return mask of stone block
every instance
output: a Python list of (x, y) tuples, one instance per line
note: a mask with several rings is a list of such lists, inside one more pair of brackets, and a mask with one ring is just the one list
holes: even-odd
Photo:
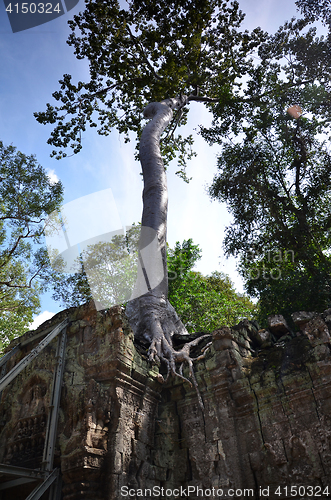
[(268, 317), (268, 323), (269, 329), (276, 337), (280, 337), (285, 334), (290, 332), (290, 330), (285, 319), (282, 315), (273, 315)]
[[(263, 488), (280, 484), (331, 483), (331, 444), (331, 361), (327, 315), (316, 315), (301, 323), (304, 334), (280, 345), (265, 349), (262, 342), (270, 342), (270, 332), (251, 327), (249, 322), (243, 322), (233, 329), (223, 327), (213, 333), (214, 349), (210, 350), (204, 361), (196, 365), (196, 375), (204, 403), (204, 410), (199, 406), (195, 389), (179, 378), (173, 379), (162, 385), (157, 380), (158, 371), (153, 369), (134, 345), (132, 333), (128, 328), (118, 307), (99, 314), (86, 305), (74, 312), (68, 333), (67, 350), (58, 433), (56, 463), (61, 467), (63, 476), (63, 500), (114, 500), (119, 498), (121, 486), (149, 488), (166, 484), (172, 487), (195, 485)], [(41, 465), (44, 432), (50, 399), (56, 343), (54, 341), (3, 393), (0, 408), (0, 461), (13, 465), (33, 463), (36, 469)], [(22, 500), (29, 495), (22, 486), (12, 489), (12, 498)], [(58, 319), (56, 317), (45, 326), (49, 332)], [(11, 367), (24, 355), (20, 353), (7, 367)], [(263, 348), (253, 352), (252, 345)]]
[(312, 319), (316, 314), (317, 313), (302, 311), (298, 311), (300, 312), (294, 312), (291, 316), (292, 319), (295, 324), (300, 327), (304, 325)]

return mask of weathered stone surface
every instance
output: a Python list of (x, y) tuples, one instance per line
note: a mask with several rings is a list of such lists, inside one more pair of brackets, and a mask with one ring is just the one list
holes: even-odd
[(313, 312), (299, 311), (300, 312), (296, 312), (291, 315), (293, 322), (300, 327), (309, 322), (315, 315), (315, 313)]
[[(269, 331), (259, 331), (256, 324), (245, 321), (230, 329), (224, 327), (214, 332), (212, 345), (205, 358), (196, 363), (196, 376), (205, 407), (202, 413), (195, 390), (178, 377), (162, 385), (158, 380), (158, 369), (149, 365), (143, 349), (135, 345), (132, 333), (119, 306), (98, 314), (90, 304), (80, 308), (65, 311), (21, 339), (25, 341), (40, 333), (39, 339), (29, 343), (10, 360), (6, 370), (11, 369), (40, 339), (66, 316), (70, 319), (55, 459), (55, 466), (60, 467), (63, 479), (63, 500), (111, 500), (121, 498), (152, 498), (147, 489), (164, 488), (164, 497), (177, 499), (176, 490), (182, 487), (190, 499), (207, 498), (211, 489), (222, 491), (222, 498), (264, 498), (260, 490), (268, 491), (268, 499), (288, 499), (285, 488), (292, 485), (315, 488), (315, 498), (320, 488), (330, 487), (327, 497), (331, 495), (331, 371), (330, 336), (325, 313), (302, 323), (302, 331), (295, 337), (289, 334), (273, 343)], [(3, 392), (0, 408), (0, 463), (40, 468), (50, 399), (56, 344), (54, 340)], [(33, 486), (29, 485), (15, 487), (2, 493), (1, 500), (24, 500)], [(136, 495), (125, 495), (130, 487)], [(312, 498), (309, 493), (299, 497)]]
[(290, 330), (285, 319), (282, 315), (274, 315), (268, 317), (268, 325), (270, 330), (275, 336), (280, 337), (284, 334), (285, 334), (291, 331)]
[(257, 331), (256, 335), (256, 339), (259, 345), (260, 346), (262, 346), (264, 344), (271, 342), (271, 334), (269, 330), (265, 329), (261, 329)]
[(327, 325), (321, 317), (315, 317), (301, 327), (301, 331), (305, 334), (314, 345), (316, 345), (319, 343), (330, 343), (330, 337), (329, 330)]

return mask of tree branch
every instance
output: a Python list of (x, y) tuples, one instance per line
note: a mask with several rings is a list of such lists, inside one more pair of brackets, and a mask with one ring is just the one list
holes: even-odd
[(155, 77), (160, 81), (164, 80), (163, 79), (155, 70), (155, 69), (150, 62), (146, 56), (144, 52), (144, 50), (139, 41), (132, 33), (129, 26), (128, 25), (126, 26), (130, 36), (131, 40), (133, 40), (135, 42), (138, 49), (143, 59), (150, 69)]
[(202, 102), (212, 103), (216, 103), (220, 102), (220, 99), (216, 98), (205, 97), (191, 94), (191, 95), (187, 97), (187, 102), (191, 101)]

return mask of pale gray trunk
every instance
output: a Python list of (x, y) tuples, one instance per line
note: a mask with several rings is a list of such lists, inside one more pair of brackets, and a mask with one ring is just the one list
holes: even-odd
[[(168, 201), (166, 175), (160, 149), (160, 137), (172, 118), (174, 108), (183, 106), (190, 98), (168, 99), (159, 103), (150, 103), (144, 111), (144, 116), (151, 119), (143, 130), (140, 143), (140, 159), (142, 167), (144, 184), (143, 197), (142, 229), (139, 245), (140, 262), (141, 268), (140, 279), (145, 281), (149, 291), (128, 302), (126, 309), (126, 313), (136, 338), (146, 339), (150, 344), (148, 355), (151, 362), (158, 362), (163, 361), (167, 367), (167, 377), (171, 374), (182, 378), (191, 384), (190, 380), (182, 375), (182, 370), (185, 362), (189, 368), (189, 377), (195, 386), (200, 406), (203, 408), (203, 402), (199, 392), (193, 369), (193, 361), (190, 357), (190, 349), (195, 346), (203, 339), (210, 335), (205, 335), (186, 344), (178, 352), (173, 348), (172, 336), (175, 332), (181, 334), (189, 334), (168, 300), (168, 286), (166, 252), (167, 208)], [(154, 289), (150, 286), (148, 275), (141, 253), (150, 243), (153, 233), (157, 237), (162, 256), (163, 274), (163, 279)], [(137, 282), (136, 290), (143, 289)], [(144, 228), (147, 228), (147, 239), (144, 235)], [(176, 368), (177, 362), (181, 364), (178, 372)], [(148, 267), (153, 269), (153, 263), (148, 263)], [(198, 359), (205, 356), (207, 349)], [(151, 254), (152, 260), (157, 258)]]
[[(168, 281), (166, 251), (167, 214), (168, 203), (167, 180), (160, 149), (160, 136), (170, 122), (173, 115), (173, 109), (183, 104), (183, 98), (177, 98), (149, 104), (144, 111), (144, 116), (151, 119), (143, 130), (140, 142), (140, 158), (144, 182), (143, 199), (142, 227), (152, 228), (157, 234), (158, 242), (161, 250), (164, 275), (163, 281), (148, 293), (128, 303), (126, 312), (136, 337), (142, 336), (150, 341), (155, 337), (156, 332), (154, 328), (155, 324), (151, 317), (156, 314), (164, 335), (169, 338), (175, 332), (182, 334), (188, 333), (174, 309), (168, 301)], [(141, 237), (139, 250), (148, 245), (149, 241)]]

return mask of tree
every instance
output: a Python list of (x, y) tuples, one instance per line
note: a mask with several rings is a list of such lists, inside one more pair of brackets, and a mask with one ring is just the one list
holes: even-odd
[(239, 8), (238, 3), (215, 0), (192, 1), (182, 0), (157, 2), (148, 0), (131, 2), (128, 10), (122, 9), (116, 0), (105, 2), (87, 1), (85, 10), (69, 22), (72, 32), (67, 43), (74, 47), (77, 59), (89, 59), (91, 80), (87, 83), (79, 82), (75, 86), (71, 81), (71, 76), (66, 73), (60, 81), (61, 89), (52, 95), (61, 105), (55, 106), (48, 104), (46, 112), (34, 113), (39, 122), (56, 124), (48, 143), (57, 148), (52, 154), (59, 158), (66, 156), (65, 148), (69, 146), (76, 154), (81, 148), (81, 133), (85, 131), (87, 124), (98, 129), (98, 134), (107, 135), (115, 128), (129, 141), (129, 131), (135, 132), (139, 142), (144, 117), (142, 111), (148, 104), (181, 95), (191, 97), (173, 103), (173, 108), (178, 108), (162, 142), (162, 152), (165, 163), (179, 153), (179, 164), (183, 168), (185, 155), (192, 144), (192, 138), (175, 137), (173, 131), (176, 126), (186, 123), (188, 109), (183, 105), (191, 100), (204, 102), (213, 111), (212, 103), (218, 103), (218, 110), (223, 109), (240, 85), (237, 80), (246, 72), (252, 62), (246, 57), (259, 42), (263, 32), (257, 28), (253, 34), (237, 31), (244, 17)]
[(305, 17), (313, 21), (321, 19), (324, 24), (331, 26), (331, 9), (329, 0), (297, 0), (295, 3)]
[[(142, 227), (151, 229), (157, 236), (162, 255), (164, 274), (163, 282), (127, 305), (127, 314), (136, 337), (142, 337), (150, 341), (149, 358), (153, 363), (163, 361), (172, 375), (183, 376), (176, 371), (176, 363), (188, 363), (191, 380), (196, 384), (189, 354), (192, 343), (177, 351), (173, 349), (171, 337), (175, 331), (188, 333), (167, 298), (168, 288), (166, 261), (166, 240), (167, 196), (165, 170), (161, 155), (167, 161), (179, 153), (180, 174), (185, 178), (185, 153), (191, 154), (192, 137), (174, 137), (174, 130), (177, 125), (186, 123), (189, 101), (203, 102), (217, 116), (224, 114), (224, 128), (228, 129), (232, 119), (232, 108), (239, 95), (240, 79), (254, 64), (249, 56), (264, 36), (259, 28), (252, 33), (238, 31), (244, 15), (239, 10), (237, 2), (230, 3), (220, 0), (132, 1), (126, 11), (114, 0), (107, 3), (88, 1), (84, 12), (75, 17), (71, 24), (72, 31), (69, 41), (79, 59), (87, 58), (90, 66), (90, 82), (73, 85), (70, 75), (65, 75), (60, 82), (62, 88), (52, 96), (60, 102), (60, 106), (47, 105), (46, 112), (35, 114), (39, 122), (56, 124), (48, 142), (59, 148), (71, 147), (75, 153), (81, 149), (81, 134), (89, 123), (93, 128), (98, 126), (93, 116), (94, 111), (99, 115), (99, 133), (106, 135), (115, 127), (129, 139), (129, 130), (137, 133), (140, 145), (139, 152), (144, 181)], [(140, 244), (140, 251), (149, 242), (143, 237)], [(142, 130), (142, 118), (150, 120)], [(160, 148), (160, 139), (163, 131), (167, 131)], [(61, 148), (56, 157), (61, 157), (65, 154)]]
[[(220, 272), (215, 271), (210, 276), (204, 277), (201, 273), (193, 271), (195, 264), (201, 257), (201, 249), (189, 239), (181, 243), (177, 242), (174, 249), (167, 249), (168, 284), (169, 282), (168, 298), (170, 303), (175, 309), (188, 332), (211, 332), (223, 324), (237, 324), (243, 317), (252, 318), (256, 311), (256, 306), (246, 297), (236, 293), (228, 276)], [(136, 271), (136, 264), (135, 251), (138, 247), (140, 227), (133, 225), (125, 236), (116, 236), (111, 243), (103, 244), (103, 249), (100, 253), (99, 244), (89, 247), (77, 260), (77, 270), (82, 272), (66, 275), (59, 273), (54, 288), (54, 300), (61, 300), (66, 307), (71, 307), (80, 305), (91, 299), (102, 301), (110, 295), (113, 303), (126, 305), (127, 300), (123, 299), (124, 295), (117, 294), (117, 300), (112, 298), (119, 282), (121, 290), (125, 283), (127, 291), (133, 292)], [(97, 287), (94, 286), (94, 275), (88, 277), (84, 270), (90, 265), (94, 268), (95, 262), (100, 263), (97, 273)], [(134, 250), (133, 255), (125, 251), (129, 248)], [(90, 286), (94, 287), (92, 294)], [(111, 289), (109, 293), (109, 282)], [(98, 286), (102, 288), (101, 293)]]
[[(211, 196), (227, 202), (235, 222), (226, 230), (225, 247), (227, 253), (240, 256), (240, 270), (245, 279), (248, 293), (259, 297), (261, 309), (260, 318), (265, 321), (268, 315), (276, 312), (287, 314), (299, 309), (322, 310), (330, 306), (331, 263), (330, 256), (331, 238), (330, 179), (331, 157), (328, 145), (331, 120), (330, 110), (331, 94), (330, 78), (331, 72), (329, 39), (317, 38), (315, 28), (307, 29), (308, 19), (288, 22), (258, 48), (260, 60), (250, 72), (250, 77), (245, 91), (246, 101), (242, 103), (242, 119), (236, 121), (235, 132), (238, 137), (225, 141), (222, 125), (215, 120), (213, 129), (204, 132), (205, 137), (212, 142), (222, 143), (223, 148), (218, 160), (218, 172), (210, 189)], [(255, 104), (250, 110), (246, 105), (250, 102)]]
[(97, 302), (107, 304), (104, 308), (107, 308), (108, 304), (124, 304), (131, 297), (137, 274), (137, 257), (140, 233), (140, 224), (134, 224), (127, 230), (125, 235), (114, 235), (110, 241), (100, 242), (88, 245), (86, 249), (81, 252), (80, 256), (76, 259), (71, 273), (63, 273), (64, 263), (60, 255), (53, 263), (53, 296), (54, 300), (61, 300), (66, 307), (76, 307), (92, 299)]
[(27, 328), (33, 317), (40, 307), (39, 296), (45, 285), (45, 279), (50, 271), (48, 258), (46, 249), (41, 246), (43, 242), (43, 232), (47, 215), (61, 204), (63, 189), (61, 183), (52, 184), (45, 171), (37, 162), (33, 155), (27, 156), (17, 150), (12, 146), (5, 146), (0, 142), (0, 253), (0, 341), (3, 346), (11, 339), (23, 333)]
[(194, 264), (201, 258), (201, 251), (198, 245), (193, 245), (192, 240), (188, 239), (181, 244), (177, 242), (175, 248), (168, 251), (169, 301), (176, 310), (188, 331), (192, 333), (200, 331), (209, 332), (214, 330), (222, 325), (236, 325), (243, 317), (251, 319), (256, 312), (256, 306), (245, 296), (237, 294), (229, 277), (223, 273), (215, 271), (209, 276), (204, 276), (200, 273), (193, 271)]

